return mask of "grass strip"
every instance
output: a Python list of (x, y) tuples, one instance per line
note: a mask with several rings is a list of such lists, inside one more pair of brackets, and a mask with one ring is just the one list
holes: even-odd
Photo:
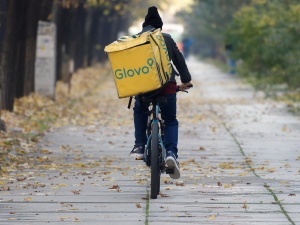
[(150, 202), (149, 188), (147, 188), (147, 193), (146, 206), (146, 210), (145, 221), (145, 225), (148, 225), (149, 224), (148, 219), (149, 214)]
[[(279, 206), (281, 210), (281, 211), (285, 216), (291, 223), (292, 225), (296, 225), (294, 221), (290, 218), (287, 212), (284, 208), (280, 201), (279, 200), (277, 196), (274, 192), (270, 187), (269, 185), (265, 183), (264, 186), (273, 197), (275, 201)], [(242, 155), (246, 158), (248, 158), (247, 157), (242, 147), (235, 136), (234, 135), (231, 131), (227, 126), (226, 123), (222, 122), (222, 124), (225, 128), (226, 130), (231, 136), (234, 140), (236, 144), (237, 144)], [(252, 172), (256, 177), (261, 178), (255, 171), (255, 169), (251, 166), (250, 162), (246, 160), (247, 167), (248, 166), (251, 170)]]

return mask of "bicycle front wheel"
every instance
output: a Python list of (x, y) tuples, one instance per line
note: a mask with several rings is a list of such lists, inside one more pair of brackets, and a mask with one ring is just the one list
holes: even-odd
[(160, 177), (159, 158), (159, 146), (158, 127), (158, 123), (153, 123), (152, 126), (152, 131), (151, 136), (152, 134), (151, 145), (151, 192), (150, 196), (152, 199), (156, 199), (159, 191), (160, 189)]

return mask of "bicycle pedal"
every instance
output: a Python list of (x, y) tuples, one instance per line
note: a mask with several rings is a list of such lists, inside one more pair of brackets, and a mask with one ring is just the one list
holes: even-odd
[(174, 174), (174, 168), (166, 168), (166, 174)]
[(144, 160), (144, 158), (135, 158), (135, 160)]

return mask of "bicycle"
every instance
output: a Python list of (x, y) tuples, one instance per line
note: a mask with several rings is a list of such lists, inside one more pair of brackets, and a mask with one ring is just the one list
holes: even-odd
[[(164, 96), (154, 96), (151, 98), (143, 98), (141, 99), (144, 103), (149, 104), (148, 109), (148, 113), (147, 132), (146, 130), (147, 138), (147, 142), (144, 154), (144, 161), (149, 168), (150, 166), (151, 172), (150, 195), (151, 199), (156, 199), (160, 192), (160, 178), (162, 173), (170, 174), (174, 174), (174, 168), (170, 168), (166, 166), (165, 162), (166, 156), (166, 150), (164, 146), (164, 122), (162, 118), (161, 119), (160, 103), (166, 103), (168, 99)], [(193, 85), (188, 86), (193, 88)], [(180, 91), (178, 86), (177, 91)]]

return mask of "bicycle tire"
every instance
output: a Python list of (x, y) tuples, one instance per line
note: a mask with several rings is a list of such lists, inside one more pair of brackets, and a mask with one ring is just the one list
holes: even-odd
[(158, 123), (153, 123), (152, 126), (152, 130), (151, 135), (152, 133), (151, 146), (151, 187), (150, 196), (152, 199), (156, 199), (160, 189), (160, 177), (159, 158), (159, 146), (158, 127)]

